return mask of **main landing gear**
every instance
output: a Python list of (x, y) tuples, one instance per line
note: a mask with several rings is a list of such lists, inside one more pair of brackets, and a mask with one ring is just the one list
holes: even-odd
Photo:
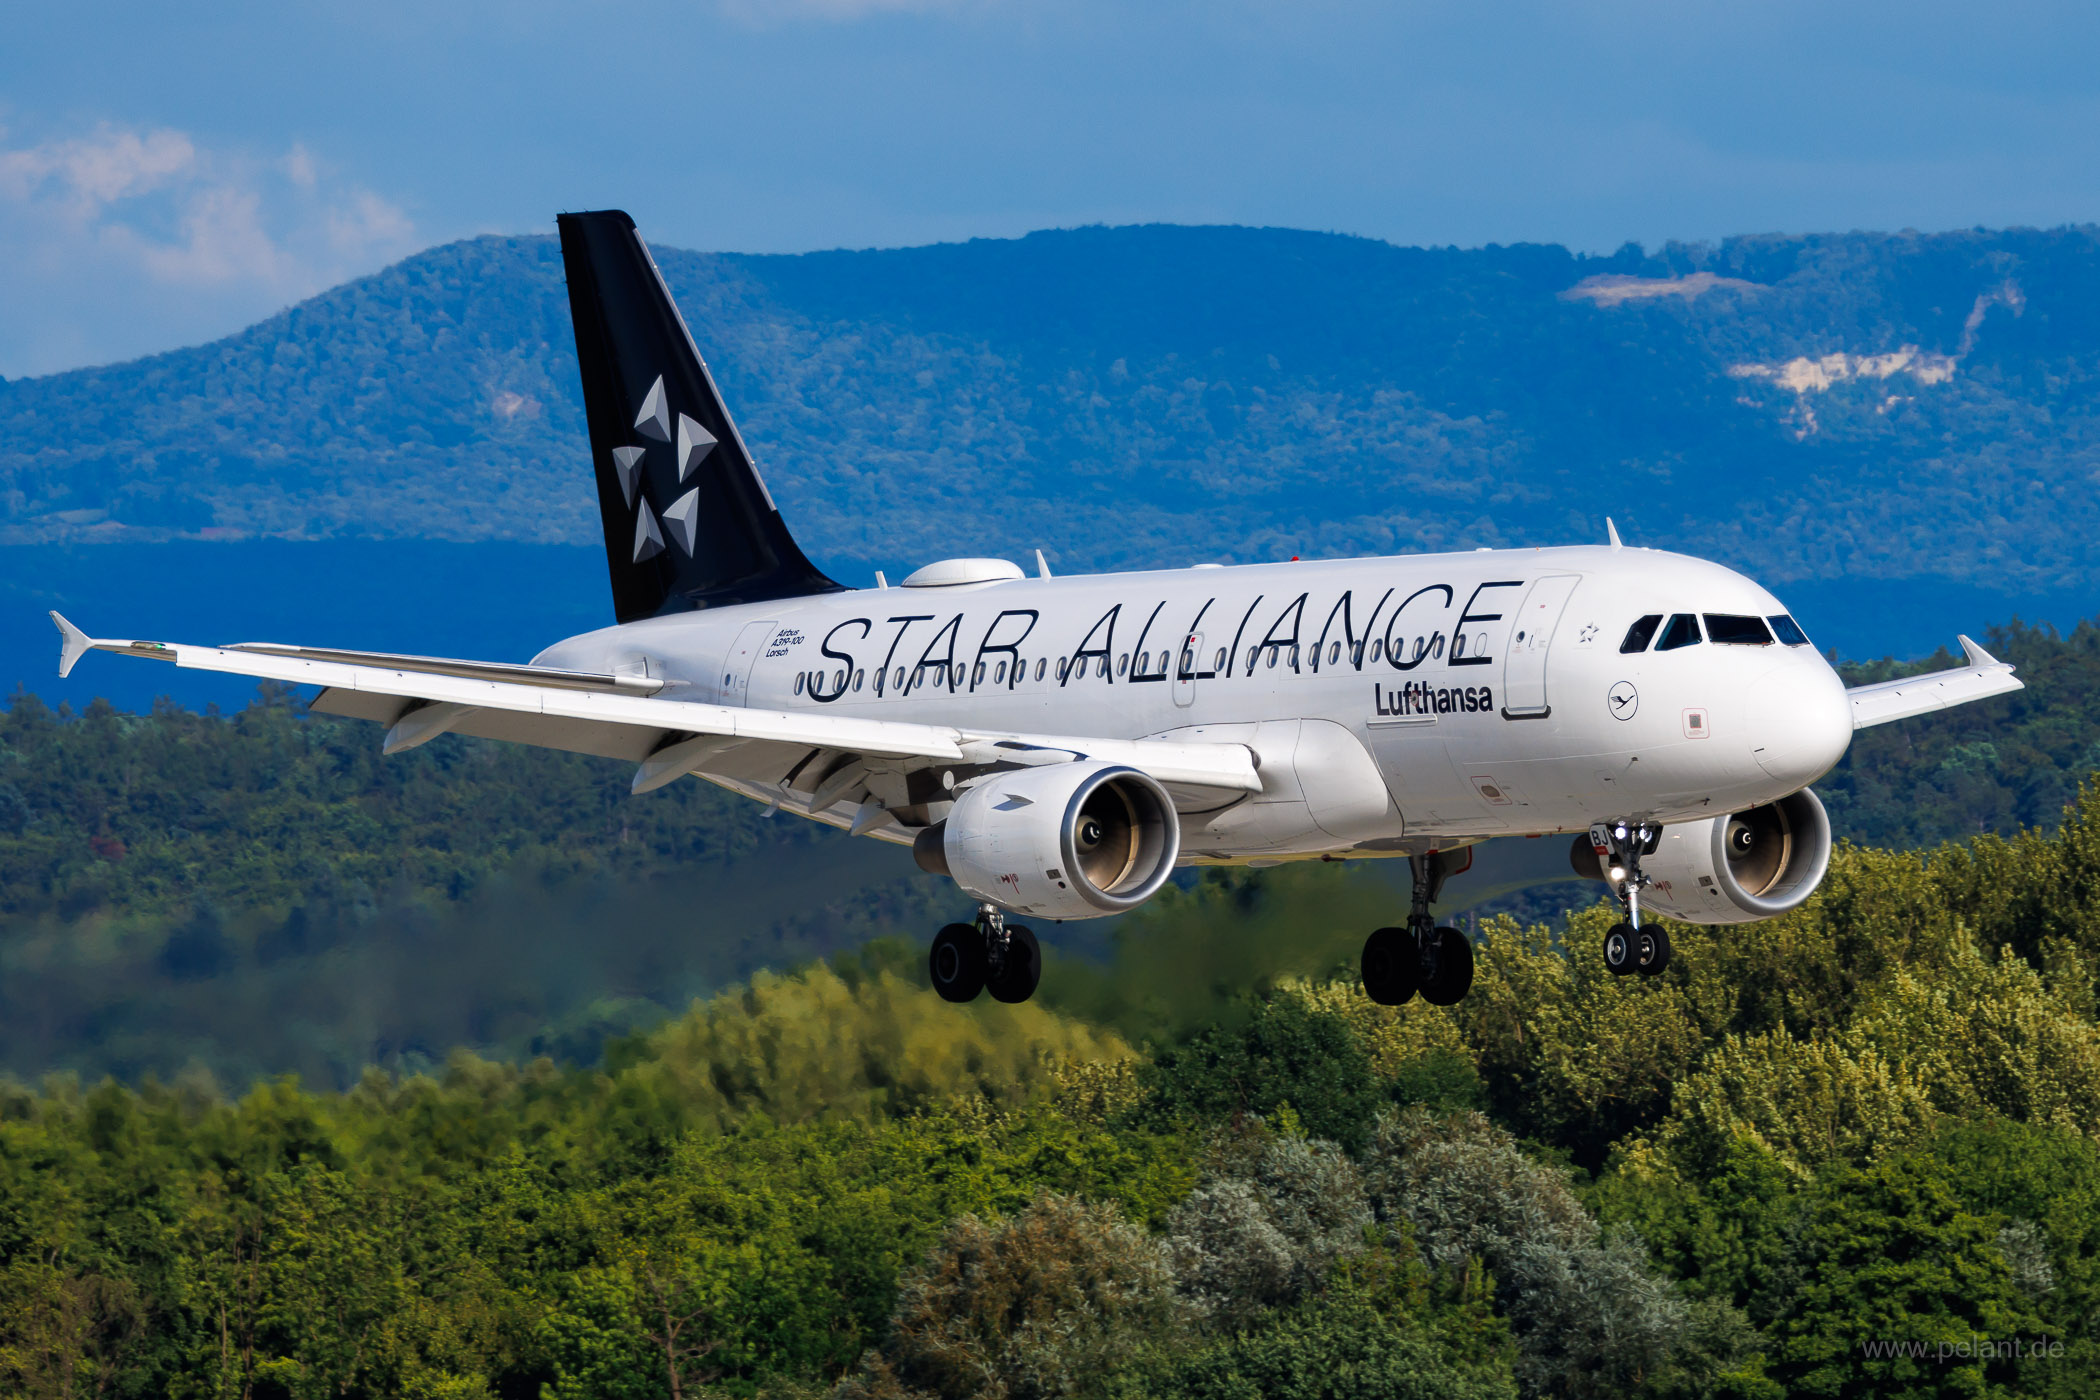
[(1638, 895), (1650, 882), (1640, 869), (1641, 858), (1655, 852), (1663, 831), (1658, 824), (1619, 822), (1594, 824), (1590, 831), (1591, 846), (1608, 870), (1609, 883), (1627, 909), (1627, 919), (1612, 926), (1606, 933), (1604, 948), (1606, 968), (1614, 975), (1658, 976), (1667, 966), (1672, 952), (1667, 931), (1659, 926), (1642, 926)]
[(998, 1002), (1019, 1003), (1030, 999), (1041, 977), (1041, 952), (1035, 935), (1025, 926), (1008, 923), (1003, 912), (990, 903), (981, 904), (975, 924), (947, 924), (935, 937), (928, 960), (933, 989), (945, 1000), (966, 1003), (985, 990)]
[(1409, 859), (1414, 881), (1411, 905), (1406, 928), (1385, 927), (1372, 932), (1363, 948), (1361, 971), (1366, 993), (1374, 1003), (1399, 1006), (1419, 992), (1426, 1003), (1439, 1006), (1454, 1005), (1466, 995), (1473, 979), (1473, 952), (1469, 940), (1456, 928), (1435, 926), (1430, 907), (1440, 893), (1447, 873), (1446, 857), (1437, 851)]

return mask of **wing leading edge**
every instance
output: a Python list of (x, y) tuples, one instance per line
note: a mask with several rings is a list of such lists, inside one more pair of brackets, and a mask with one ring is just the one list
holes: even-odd
[(1852, 688), (1847, 692), (1852, 704), (1855, 730), (1903, 719), (2023, 689), (2025, 684), (2013, 676), (2015, 667), (1997, 660), (1966, 635), (1957, 637), (1967, 662), (1965, 666)]
[[(179, 666), (324, 688), (313, 709), (385, 724), (387, 752), (399, 752), (449, 731), (623, 759), (639, 764), (632, 789), (643, 793), (692, 772), (757, 796), (771, 796), (823, 819), (830, 806), (855, 794), (841, 776), (870, 761), (991, 767), (1093, 759), (1136, 766), (1194, 803), (1262, 790), (1251, 752), (1243, 745), (981, 732), (937, 725), (727, 707), (635, 693), (650, 682), (533, 667), (268, 645), (227, 647), (93, 638), (53, 611), (62, 638), (61, 675), (92, 649), (171, 662)], [(859, 831), (871, 824), (872, 813), (861, 811), (850, 822)]]

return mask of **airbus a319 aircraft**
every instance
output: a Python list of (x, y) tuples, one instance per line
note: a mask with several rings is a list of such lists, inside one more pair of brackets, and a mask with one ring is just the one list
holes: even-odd
[(1361, 959), (1366, 992), (1380, 1003), (1456, 1003), (1472, 985), (1472, 946), (1430, 913), (1443, 881), (1486, 838), (1571, 834), (1577, 873), (1605, 881), (1625, 912), (1601, 950), (1612, 973), (1655, 975), (1670, 961), (1669, 938), (1643, 911), (1708, 925), (1767, 919), (1805, 902), (1826, 872), (1832, 835), (1811, 785), (1842, 758), (1854, 730), (2021, 688), (2018, 679), (1965, 636), (1962, 667), (1849, 691), (1775, 596), (1737, 571), (1676, 553), (1601, 545), (1055, 577), (985, 557), (929, 562), (893, 587), (851, 590), (818, 571), (791, 537), (649, 252), (626, 214), (609, 210), (558, 219), (617, 625), (555, 643), (525, 665), (252, 643), (223, 647), (89, 637), (57, 614), (63, 676), (91, 649), (321, 688), (312, 709), (384, 724), (388, 754), (455, 732), (629, 760), (639, 794), (692, 774), (781, 809), (901, 846), (976, 902), (976, 919), (940, 930), (928, 959), (934, 987), (947, 999), (1026, 1000), (1041, 976), (1039, 943), (1014, 915), (1068, 921), (1139, 907), (1181, 866), (1381, 857), (1411, 860), (1414, 896), (1405, 924), (1370, 932)]

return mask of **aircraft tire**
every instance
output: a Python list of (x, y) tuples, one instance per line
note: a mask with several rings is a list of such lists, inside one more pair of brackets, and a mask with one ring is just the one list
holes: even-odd
[(1036, 936), (1025, 926), (1009, 923), (1006, 930), (1009, 942), (1005, 962), (998, 975), (987, 980), (986, 989), (995, 1000), (1011, 1004), (1025, 1002), (1032, 996), (1040, 981), (1042, 967), (1040, 947)]
[(1628, 923), (1621, 922), (1612, 926), (1607, 932), (1604, 942), (1605, 966), (1614, 976), (1623, 976), (1635, 972), (1638, 960), (1638, 932)]
[(1653, 977), (1662, 973), (1668, 966), (1672, 953), (1671, 941), (1665, 929), (1658, 925), (1644, 927), (1639, 930), (1636, 940), (1636, 970), (1641, 977)]
[(1434, 973), (1421, 985), (1421, 994), (1425, 1002), (1438, 1006), (1454, 1005), (1465, 997), (1472, 983), (1474, 970), (1473, 950), (1469, 941), (1460, 930), (1448, 927), (1434, 929)]
[(986, 970), (984, 936), (975, 926), (967, 924), (950, 924), (941, 929), (933, 941), (929, 957), (929, 973), (934, 990), (946, 1001), (961, 1003), (972, 1001), (985, 986)]
[(1360, 970), (1366, 994), (1374, 1003), (1391, 1006), (1402, 1005), (1414, 996), (1418, 987), (1420, 958), (1414, 941), (1406, 929), (1387, 927), (1376, 930), (1367, 938), (1361, 957)]

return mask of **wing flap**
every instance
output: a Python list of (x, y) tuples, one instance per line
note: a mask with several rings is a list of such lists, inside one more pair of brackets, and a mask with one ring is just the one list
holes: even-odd
[(449, 731), (641, 762), (682, 737), (713, 736), (736, 740), (737, 767), (772, 768), (772, 749), (818, 750), (875, 758), (991, 765), (1099, 760), (1137, 767), (1165, 783), (1213, 791), (1256, 792), (1262, 787), (1250, 750), (1241, 745), (965, 732), (954, 727), (804, 712), (774, 712), (577, 688), (573, 684), (464, 675), (478, 663), (445, 663), (409, 668), (392, 662), (436, 659), (376, 657), (369, 663), (338, 659), (348, 654), (282, 646), (227, 648), (149, 641), (94, 640), (55, 615), (71, 663), (91, 648), (173, 662), (179, 666), (322, 688), (314, 709), (395, 726), (421, 704), (457, 707)]
[(1855, 730), (1908, 718), (2024, 689), (2024, 684), (2013, 675), (2015, 667), (1998, 661), (1966, 635), (1958, 637), (1968, 664), (1961, 667), (1852, 688), (1847, 692), (1852, 704)]

